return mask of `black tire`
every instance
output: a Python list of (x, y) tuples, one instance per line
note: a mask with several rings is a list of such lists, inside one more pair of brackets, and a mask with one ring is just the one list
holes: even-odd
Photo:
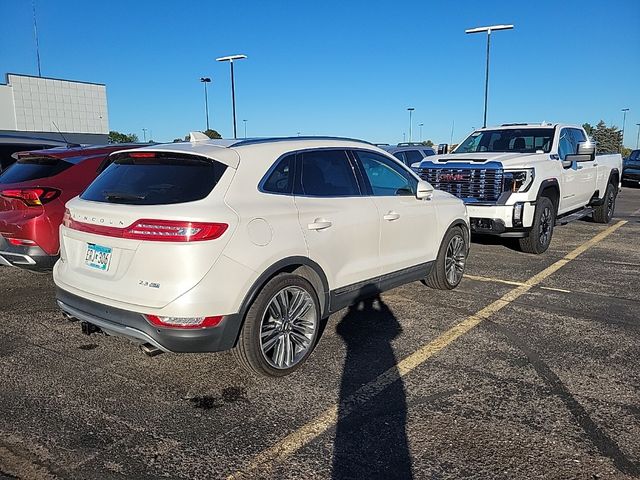
[(537, 202), (535, 211), (533, 224), (526, 237), (520, 238), (519, 241), (520, 248), (524, 253), (540, 254), (544, 253), (548, 248), (551, 242), (556, 218), (555, 208), (553, 202), (547, 197), (540, 197)]
[[(251, 304), (245, 316), (244, 323), (236, 346), (233, 351), (237, 361), (246, 370), (263, 376), (276, 377), (282, 377), (295, 371), (305, 362), (314, 349), (317, 342), (321, 323), (319, 302), (315, 290), (309, 281), (297, 275), (287, 273), (283, 273), (275, 276), (265, 284)], [(262, 350), (261, 335), (263, 331), (263, 321), (266, 317), (268, 307), (279, 293), (288, 288), (299, 289), (307, 293), (312, 301), (315, 312), (315, 328), (309, 340), (309, 346), (292, 366), (279, 368), (275, 366), (266, 358), (270, 356)], [(295, 342), (290, 342), (290, 347), (295, 349)], [(286, 335), (286, 331), (280, 330), (282, 334)]]
[(606, 190), (603, 204), (596, 207), (594, 209), (592, 217), (595, 222), (605, 224), (609, 223), (613, 216), (615, 209), (615, 204), (617, 195), (615, 185), (609, 183)]
[[(428, 276), (424, 279), (423, 283), (432, 288), (442, 290), (451, 290), (458, 286), (463, 276), (469, 249), (469, 235), (459, 226), (454, 226), (447, 231), (440, 246), (437, 258)], [(456, 272), (455, 277), (451, 275), (451, 267)], [(458, 254), (458, 245), (461, 245), (461, 249)], [(456, 242), (463, 242), (460, 244)]]

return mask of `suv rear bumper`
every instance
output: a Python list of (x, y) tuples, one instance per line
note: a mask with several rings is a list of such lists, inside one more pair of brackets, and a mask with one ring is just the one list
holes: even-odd
[(72, 294), (57, 287), (56, 292), (57, 303), (64, 313), (75, 319), (95, 325), (108, 334), (125, 337), (138, 343), (148, 343), (166, 352), (190, 353), (216, 352), (231, 349), (237, 340), (241, 325), (241, 318), (238, 314), (225, 316), (219, 325), (211, 328), (186, 329), (159, 328), (150, 324), (141, 313), (129, 311), (94, 302)]
[(16, 246), (9, 244), (7, 240), (0, 235), (0, 265), (17, 267), (37, 271), (50, 271), (53, 267), (59, 256), (49, 255), (38, 246)]

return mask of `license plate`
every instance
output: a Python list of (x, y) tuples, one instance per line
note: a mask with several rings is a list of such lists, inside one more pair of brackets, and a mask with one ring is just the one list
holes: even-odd
[(98, 245), (94, 244), (87, 244), (87, 250), (85, 258), (85, 264), (89, 267), (104, 271), (108, 271), (112, 252), (111, 248)]

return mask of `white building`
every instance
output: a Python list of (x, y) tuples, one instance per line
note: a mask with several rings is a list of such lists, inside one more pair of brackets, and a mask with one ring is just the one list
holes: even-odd
[(5, 134), (60, 139), (59, 129), (70, 143), (106, 143), (109, 131), (106, 86), (100, 84), (15, 74), (9, 73), (6, 77), (6, 84), (0, 84), (0, 134)]

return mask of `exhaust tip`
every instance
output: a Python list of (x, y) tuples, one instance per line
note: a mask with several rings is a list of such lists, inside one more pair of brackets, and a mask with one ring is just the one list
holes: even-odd
[(140, 350), (147, 356), (150, 357), (154, 357), (162, 353), (163, 353), (163, 351), (157, 347), (148, 343), (144, 343), (139, 345)]

